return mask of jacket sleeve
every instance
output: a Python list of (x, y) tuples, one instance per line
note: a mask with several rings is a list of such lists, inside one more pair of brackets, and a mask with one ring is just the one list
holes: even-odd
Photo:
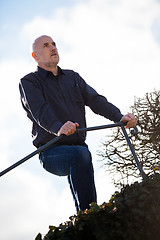
[(78, 79), (79, 84), (83, 98), (85, 102), (85, 105), (89, 106), (93, 112), (102, 116), (112, 121), (117, 122), (123, 117), (123, 115), (119, 109), (116, 106), (109, 102), (108, 101), (105, 96), (100, 95), (90, 86), (79, 76)]
[(59, 122), (54, 113), (50, 107), (45, 100), (42, 90), (36, 81), (28, 77), (25, 77), (21, 79), (19, 86), (20, 94), (22, 105), (26, 112), (28, 117), (31, 121), (35, 122), (46, 131), (51, 134), (56, 134), (60, 128), (63, 124)]

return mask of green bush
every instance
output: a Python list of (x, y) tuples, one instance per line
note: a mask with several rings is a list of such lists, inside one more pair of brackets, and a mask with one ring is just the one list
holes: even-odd
[[(140, 182), (141, 183), (136, 182), (130, 186), (128, 185), (122, 188), (120, 193), (116, 192), (112, 197), (108, 203), (104, 203), (99, 206), (94, 203), (91, 204), (91, 208), (83, 212), (79, 212), (78, 214), (71, 217), (69, 221), (56, 227), (52, 226), (49, 227), (49, 231), (43, 239), (46, 240), (159, 240), (160, 238), (160, 174), (155, 174)], [(37, 235), (36, 240), (42, 240), (41, 234)]]

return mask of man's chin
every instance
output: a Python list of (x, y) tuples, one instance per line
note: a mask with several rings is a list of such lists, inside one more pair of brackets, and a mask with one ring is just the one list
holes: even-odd
[(59, 61), (56, 61), (52, 62), (48, 62), (44, 64), (45, 66), (49, 68), (53, 68), (56, 67)]

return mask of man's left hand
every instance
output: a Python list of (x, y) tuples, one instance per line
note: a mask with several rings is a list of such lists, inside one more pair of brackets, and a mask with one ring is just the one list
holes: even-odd
[(121, 121), (125, 123), (126, 121), (127, 123), (126, 127), (129, 128), (135, 127), (137, 123), (137, 121), (134, 115), (130, 113), (129, 113), (125, 115), (121, 118), (120, 122)]

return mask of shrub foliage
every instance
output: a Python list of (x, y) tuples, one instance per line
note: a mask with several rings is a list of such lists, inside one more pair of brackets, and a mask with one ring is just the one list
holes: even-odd
[[(122, 188), (120, 192), (116, 192), (111, 198), (108, 203), (104, 203), (99, 206), (94, 203), (91, 204), (91, 208), (83, 212), (78, 212), (78, 214), (70, 217), (70, 220), (62, 224), (57, 227), (51, 226), (49, 228), (49, 232), (45, 235), (44, 240), (115, 240), (160, 240), (160, 180), (160, 174), (155, 173), (146, 179), (141, 182), (135, 182), (134, 184), (128, 185)], [(42, 240), (41, 234), (37, 235), (36, 240)]]

